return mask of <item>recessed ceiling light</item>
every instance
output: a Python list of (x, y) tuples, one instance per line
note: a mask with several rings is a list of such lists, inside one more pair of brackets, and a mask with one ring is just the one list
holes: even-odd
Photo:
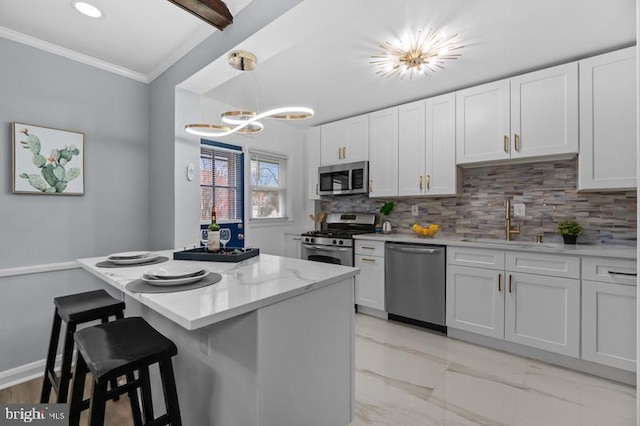
[(91, 4), (85, 2), (79, 1), (74, 2), (74, 7), (81, 13), (89, 17), (95, 18), (99, 18), (102, 16), (102, 12), (95, 6)]

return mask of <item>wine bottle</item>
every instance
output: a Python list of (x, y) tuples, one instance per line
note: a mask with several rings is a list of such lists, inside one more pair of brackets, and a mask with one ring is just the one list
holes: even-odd
[(211, 217), (211, 222), (208, 227), (208, 236), (207, 251), (216, 253), (220, 251), (220, 227), (216, 221), (216, 217), (215, 208), (212, 208)]

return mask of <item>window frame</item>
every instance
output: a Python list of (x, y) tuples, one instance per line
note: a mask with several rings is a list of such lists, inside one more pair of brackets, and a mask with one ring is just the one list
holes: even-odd
[[(202, 149), (204, 148), (212, 151), (227, 152), (240, 157), (235, 161), (235, 166), (240, 168), (236, 172), (240, 177), (235, 186), (219, 186), (215, 185), (215, 176), (212, 176), (212, 185), (203, 185), (201, 179), (199, 182), (201, 200), (202, 198), (202, 187), (212, 188), (215, 194), (215, 187), (234, 189), (236, 194), (235, 205), (234, 210), (236, 214), (236, 219), (223, 219), (217, 218), (218, 224), (240, 224), (244, 222), (245, 213), (243, 209), (245, 194), (244, 192), (243, 173), (244, 166), (243, 161), (243, 150), (239, 147), (202, 139), (200, 145), (200, 159), (202, 156)], [(201, 207), (200, 220), (200, 226), (207, 226), (210, 222), (210, 217), (205, 220), (202, 216), (202, 209)], [(215, 157), (213, 161), (215, 164)]]
[[(290, 202), (288, 194), (289, 190), (288, 174), (289, 162), (289, 156), (277, 153), (254, 150), (250, 150), (248, 155), (249, 159), (248, 172), (248, 192), (247, 196), (248, 220), (257, 223), (274, 223), (291, 222), (289, 216), (290, 206)], [(277, 192), (279, 196), (279, 205), (281, 212), (281, 216), (275, 217), (254, 217), (254, 206), (253, 197), (254, 191)], [(278, 185), (277, 190), (270, 186), (261, 186), (253, 184), (253, 161), (261, 161), (277, 163), (279, 165), (278, 170)]]

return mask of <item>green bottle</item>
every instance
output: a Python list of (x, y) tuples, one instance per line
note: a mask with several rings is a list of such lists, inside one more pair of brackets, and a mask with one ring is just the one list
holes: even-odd
[(210, 252), (214, 252), (216, 253), (220, 251), (220, 227), (216, 221), (216, 217), (215, 208), (212, 208), (211, 217), (211, 222), (208, 227), (208, 235), (207, 250)]

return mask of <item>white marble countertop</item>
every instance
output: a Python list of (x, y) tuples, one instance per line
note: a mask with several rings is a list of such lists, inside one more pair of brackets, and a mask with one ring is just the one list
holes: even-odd
[(552, 254), (557, 253), (580, 256), (588, 256), (609, 257), (625, 259), (636, 259), (637, 255), (636, 247), (628, 247), (610, 244), (585, 244), (567, 245), (560, 243), (539, 243), (524, 241), (505, 241), (494, 239), (471, 238), (441, 237), (437, 235), (432, 238), (424, 238), (408, 234), (400, 233), (378, 234), (361, 234), (353, 237), (358, 240), (400, 242), (454, 246), (475, 247), (489, 249), (527, 251)]
[[(263, 254), (238, 263), (173, 260), (173, 251), (161, 251), (156, 253), (169, 257), (170, 261), (160, 264), (142, 265), (120, 268), (99, 268), (94, 265), (107, 259), (102, 257), (79, 259), (78, 263), (85, 269), (109, 284), (188, 330), (193, 330), (219, 322), (343, 280), (358, 274), (360, 269), (343, 266)], [(222, 275), (222, 280), (215, 284), (196, 289), (178, 292), (164, 293), (132, 293), (127, 290), (126, 284), (133, 280), (141, 277), (144, 272), (172, 264), (188, 265), (192, 264), (201, 266)]]

